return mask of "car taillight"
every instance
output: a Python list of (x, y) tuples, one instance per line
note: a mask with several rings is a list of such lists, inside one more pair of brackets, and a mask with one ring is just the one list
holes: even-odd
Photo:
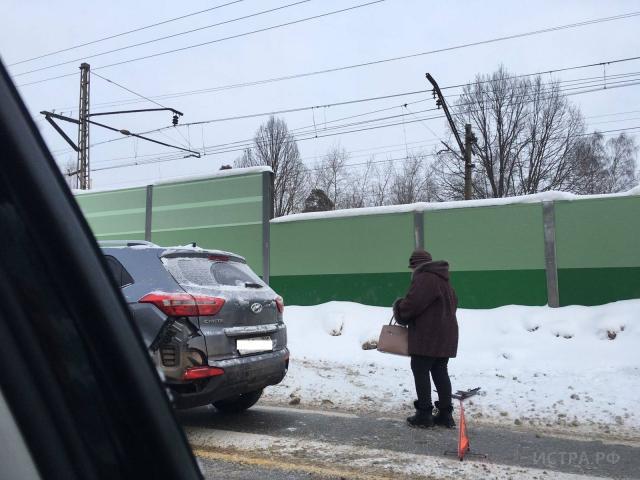
[(282, 297), (278, 296), (275, 300), (278, 312), (281, 313), (285, 312), (284, 311), (284, 302)]
[(203, 367), (191, 367), (186, 369), (183, 374), (182, 379), (185, 380), (193, 380), (223, 375), (225, 370), (215, 367), (201, 366)]
[(197, 295), (192, 296), (195, 300), (200, 316), (209, 316), (216, 315), (224, 305), (225, 301), (223, 298), (207, 296)]
[(174, 293), (154, 292), (146, 295), (139, 300), (139, 303), (150, 303), (154, 305), (167, 315), (172, 316), (209, 316), (217, 314), (223, 306), (226, 301), (222, 298), (200, 295), (192, 295), (185, 293)]

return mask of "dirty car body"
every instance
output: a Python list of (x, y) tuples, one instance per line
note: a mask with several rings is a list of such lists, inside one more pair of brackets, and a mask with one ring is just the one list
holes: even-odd
[(231, 405), (239, 412), (255, 403), (265, 387), (279, 383), (286, 375), (289, 359), (282, 299), (250, 269), (243, 258), (233, 253), (189, 247), (164, 248), (151, 244), (128, 242), (121, 246), (108, 246), (106, 241), (101, 246), (114, 277), (120, 286), (145, 342), (160, 370), (178, 408), (190, 408), (212, 403), (219, 408)]

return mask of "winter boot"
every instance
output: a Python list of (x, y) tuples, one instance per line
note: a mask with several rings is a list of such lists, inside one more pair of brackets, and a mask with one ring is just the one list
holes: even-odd
[(448, 428), (452, 428), (456, 426), (455, 422), (452, 415), (453, 410), (453, 406), (445, 407), (441, 408), (438, 401), (435, 401), (435, 406), (439, 412), (433, 417), (434, 424)]
[(412, 416), (407, 418), (408, 424), (413, 427), (424, 428), (434, 427), (434, 421), (432, 413), (433, 406), (429, 406), (428, 408), (419, 408), (416, 401), (414, 405), (416, 408), (416, 413)]

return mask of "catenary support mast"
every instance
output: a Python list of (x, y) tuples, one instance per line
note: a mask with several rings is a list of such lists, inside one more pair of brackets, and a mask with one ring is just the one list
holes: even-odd
[(89, 121), (90, 107), (90, 65), (83, 62), (80, 66), (80, 93), (79, 104), (78, 143), (77, 170), (78, 174), (77, 179), (77, 187), (83, 190), (90, 189), (90, 162), (89, 131), (90, 125)]

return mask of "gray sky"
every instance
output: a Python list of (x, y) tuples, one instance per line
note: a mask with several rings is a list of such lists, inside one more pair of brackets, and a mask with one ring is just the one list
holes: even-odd
[[(414, 0), (390, 0), (340, 14), (175, 53), (103, 69), (96, 68), (111, 63), (212, 40), (361, 4), (368, 0), (312, 0), (294, 7), (87, 60), (97, 73), (145, 96), (191, 91), (355, 64), (447, 47), (640, 10), (639, 1), (543, 1), (441, 2)], [(184, 112), (181, 123), (345, 101), (427, 89), (424, 73), (429, 71), (442, 86), (471, 82), (477, 73), (489, 73), (502, 64), (513, 74), (531, 73), (640, 55), (640, 16), (625, 19), (338, 72), (273, 83), (159, 100), (162, 104)], [(4, 0), (0, 47), (3, 61), (7, 64), (218, 5), (232, 0), (174, 2), (113, 0), (109, 2)], [(406, 114), (389, 121), (401, 123), (391, 127), (302, 141), (298, 144), (305, 162), (311, 167), (330, 146), (338, 144), (352, 153), (350, 163), (362, 162), (374, 153), (378, 160), (405, 156), (406, 150), (430, 150), (446, 130), (443, 119), (406, 123), (431, 113), (413, 113), (435, 106), (428, 93), (281, 115), (292, 129), (316, 125), (311, 131), (323, 136), (330, 126), (388, 116)], [(133, 161), (146, 161), (175, 153), (166, 147), (128, 139), (92, 147), (93, 187), (125, 186), (161, 178), (214, 171), (240, 154), (235, 152), (108, 170), (97, 169)], [(296, 0), (245, 0), (223, 8), (9, 68), (12, 75), (281, 6)], [(19, 88), (59, 164), (75, 160), (75, 155), (37, 112), (47, 108), (77, 117), (79, 60), (69, 64), (13, 78), (18, 85), (69, 73), (76, 75)], [(570, 100), (580, 106), (591, 129), (606, 130), (640, 126), (640, 84), (573, 96)], [(165, 142), (188, 144), (197, 149), (251, 138), (265, 117), (170, 129), (153, 137)], [(93, 76), (91, 87), (92, 110), (156, 107), (148, 102), (109, 106), (99, 104), (136, 98), (130, 93)], [(170, 125), (168, 112), (101, 118), (105, 123), (136, 132)], [(563, 81), (605, 75), (602, 66), (559, 73), (553, 77)], [(607, 66), (607, 76), (640, 71), (640, 60)], [(92, 127), (91, 144), (117, 138), (119, 134)], [(337, 119), (386, 108), (390, 110), (343, 121)], [(398, 106), (408, 102), (418, 102), (409, 106), (411, 112)], [(444, 92), (453, 102), (456, 89)], [(68, 127), (72, 138), (76, 136), (72, 124)]]

